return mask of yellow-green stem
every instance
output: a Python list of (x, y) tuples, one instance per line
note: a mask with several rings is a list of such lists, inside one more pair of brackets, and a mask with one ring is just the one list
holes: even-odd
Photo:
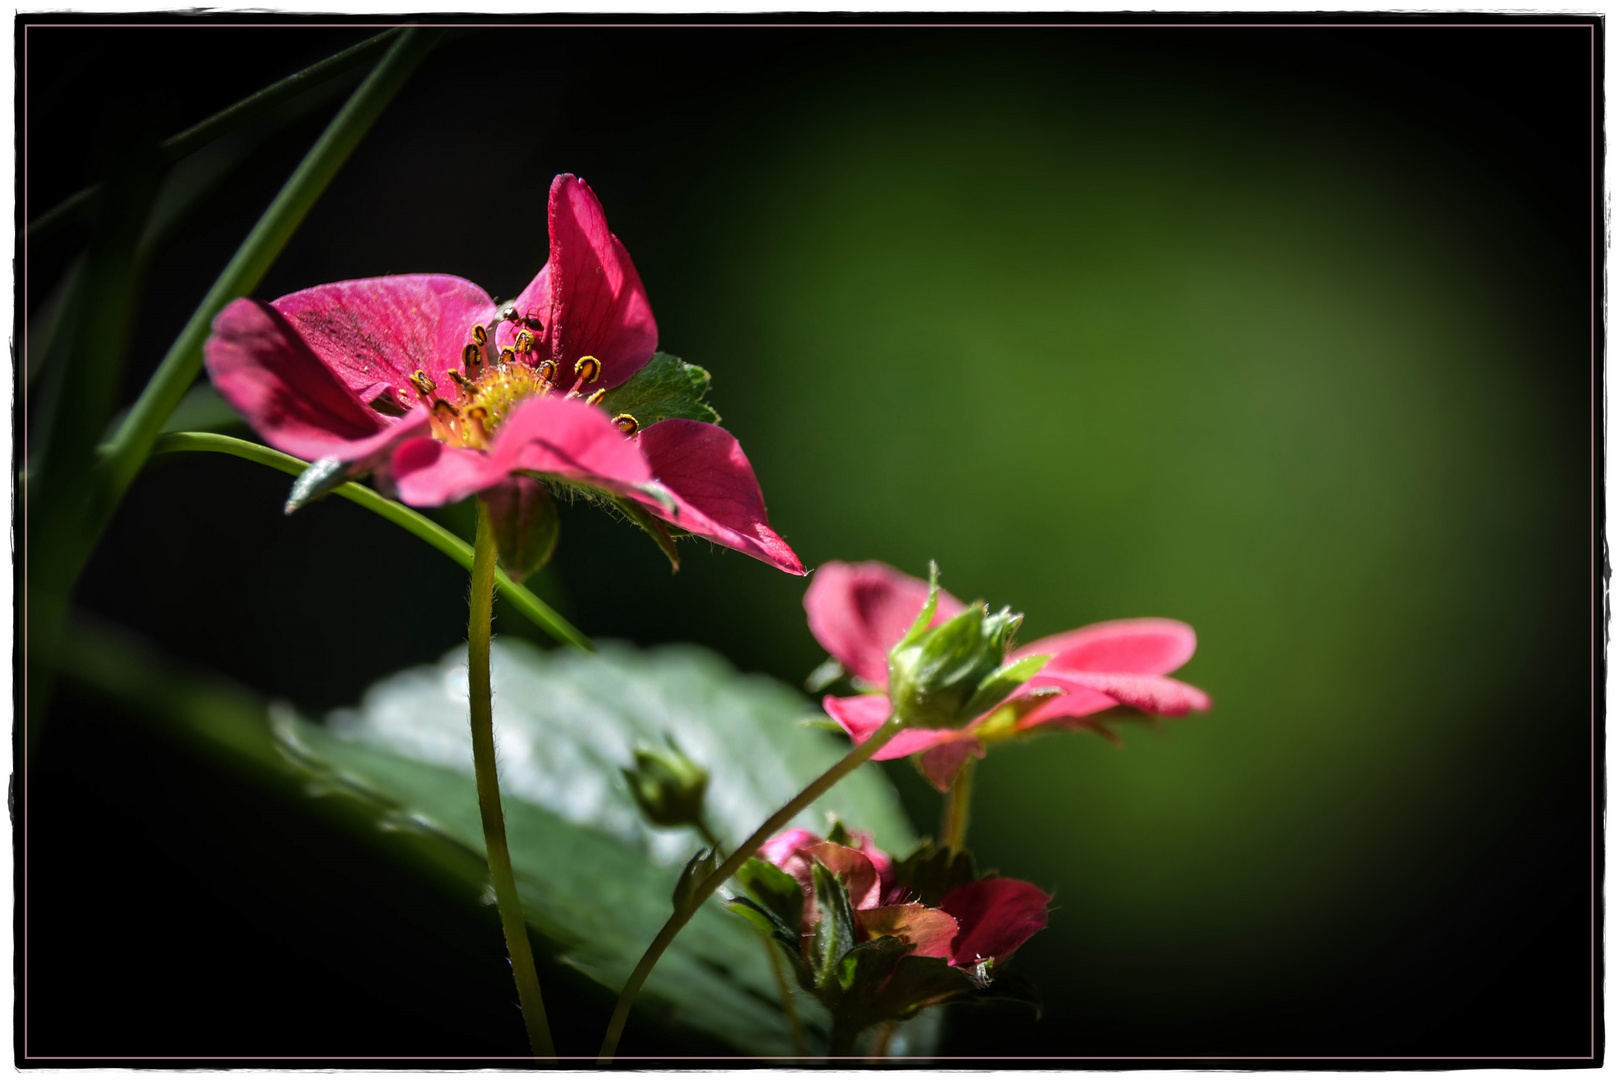
[(599, 1053), (598, 1064), (610, 1064), (623, 1032), (633, 1001), (663, 953), (706, 900), (750, 858), (763, 843), (844, 777), (866, 762), (903, 728), (891, 720), (807, 786), (770, 817), (694, 890), (683, 908), (677, 908), (649, 946), (622, 989)]
[(496, 560), (496, 542), (486, 506), (479, 499), (471, 583), (468, 666), (471, 729), (476, 787), (492, 883), (532, 1051), (536, 1059), (554, 1061), (556, 1052), (549, 1029), (507, 843), (497, 773), (492, 714), (492, 693), (490, 667), (493, 591)]
[(946, 800), (943, 828), (944, 842), (949, 852), (963, 850), (970, 816), (970, 809), (976, 760), (969, 756), (955, 778)]

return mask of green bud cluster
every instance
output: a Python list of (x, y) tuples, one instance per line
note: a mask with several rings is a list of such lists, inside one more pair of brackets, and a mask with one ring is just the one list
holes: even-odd
[(703, 828), (705, 796), (709, 778), (708, 772), (684, 754), (670, 738), (667, 749), (638, 748), (634, 752), (634, 767), (621, 769), (632, 796), (646, 819), (656, 825), (670, 828), (688, 826)]

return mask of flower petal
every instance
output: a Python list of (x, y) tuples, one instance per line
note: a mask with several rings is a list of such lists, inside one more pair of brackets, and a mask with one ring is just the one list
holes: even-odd
[(824, 841), (803, 849), (799, 854), (805, 858), (817, 861), (840, 878), (848, 892), (851, 904), (856, 910), (877, 906), (880, 896), (880, 882), (878, 870), (864, 853), (851, 847)]
[(919, 903), (909, 903), (861, 910), (856, 913), (857, 922), (868, 937), (891, 936), (914, 946), (913, 955), (949, 959), (952, 955), (952, 942), (959, 932), (959, 925), (954, 917), (941, 910), (927, 907)]
[(953, 944), (951, 962), (957, 965), (972, 964), (990, 958), (1002, 964), (1030, 937), (1047, 925), (1047, 909), (1052, 897), (1028, 882), (1003, 878), (987, 878), (960, 886), (944, 896), (939, 907), (954, 917), (962, 929)]
[(370, 408), (321, 360), (289, 321), (268, 304), (246, 298), (233, 301), (215, 318), (212, 334), (204, 346), (205, 363), (216, 389), (275, 448), (310, 460), (327, 457), (357, 462), (384, 452), (393, 442), (425, 432), (428, 414), (421, 407), (400, 419), (388, 419)]
[(936, 744), (919, 755), (917, 766), (930, 783), (940, 792), (947, 792), (961, 768), (970, 757), (983, 758), (986, 751), (982, 742), (974, 737), (953, 733), (958, 737)]
[[(929, 585), (881, 562), (847, 563), (832, 561), (819, 567), (804, 598), (810, 629), (818, 642), (852, 674), (873, 685), (887, 686), (887, 653), (902, 637), (926, 603)], [(965, 606), (947, 592), (941, 591), (934, 626), (959, 613)]]
[(758, 849), (758, 856), (780, 868), (784, 868), (785, 862), (801, 849), (821, 842), (821, 838), (807, 829), (799, 827), (792, 827), (770, 838)]
[(1017, 650), (1014, 658), (1043, 654), (1052, 656), (1047, 668), (1083, 671), (1128, 672), (1155, 675), (1168, 674), (1186, 663), (1196, 651), (1196, 636), (1192, 627), (1175, 619), (1143, 618), (1099, 623), (1038, 640)]
[(437, 506), (458, 501), (474, 493), (505, 482), (509, 475), (481, 451), (449, 446), (435, 438), (423, 437), (403, 443), (394, 452), (384, 475), (380, 477), (400, 501), (416, 506)]
[[(850, 736), (856, 744), (864, 743), (891, 716), (891, 705), (886, 695), (870, 694), (844, 698), (828, 696), (822, 700), (822, 707)], [(950, 730), (910, 729), (901, 732), (874, 754), (873, 760), (891, 760), (908, 756), (957, 737), (958, 733)]]
[(579, 399), (554, 396), (530, 398), (519, 405), (495, 432), (488, 454), (507, 471), (521, 471), (547, 474), (619, 494), (631, 494), (654, 477), (641, 448), (615, 427), (605, 413)]
[[(554, 179), (548, 201), (550, 260), (515, 302), (521, 314), (535, 313), (546, 323), (541, 336), (564, 379), (570, 376), (578, 358), (593, 355), (603, 364), (597, 385), (604, 388), (624, 382), (643, 366), (657, 347), (657, 328), (643, 284), (624, 245), (609, 231), (602, 205), (585, 182), (567, 173)], [(501, 327), (500, 342), (506, 345), (517, 331), (508, 324)]]
[(782, 538), (769, 527), (763, 498), (750, 463), (735, 438), (719, 426), (683, 419), (668, 419), (649, 426), (630, 442), (639, 447), (657, 480), (674, 496), (675, 512), (649, 496), (637, 496), (650, 512), (684, 530), (746, 554), (788, 573), (804, 575), (802, 563)]
[(1076, 719), (1119, 703), (1148, 713), (1167, 716), (1182, 716), (1192, 711), (1206, 711), (1212, 704), (1208, 695), (1196, 687), (1165, 676), (1120, 673), (1053, 671), (1047, 668), (1029, 681), (1028, 687), (1054, 686), (1068, 691), (1065, 696), (1055, 698), (1026, 716), (1017, 724), (1020, 730), (1063, 719)]
[(423, 371), (451, 397), (447, 369), (460, 366), (464, 346), (471, 341), (470, 330), (475, 323), (492, 324), (496, 312), (492, 300), (478, 285), (452, 275), (426, 274), (361, 279), (322, 285), (282, 297), (273, 304), (303, 336), (318, 357), (367, 402), (388, 387), (402, 392), (414, 400), (408, 377), (417, 370)]

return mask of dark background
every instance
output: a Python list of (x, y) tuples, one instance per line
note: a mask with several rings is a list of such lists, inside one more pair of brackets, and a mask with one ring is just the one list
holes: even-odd
[[(1215, 695), (1212, 715), (1126, 733), (1126, 752), (1074, 735), (999, 750), (982, 768), (973, 842), (985, 862), (1057, 891), (1052, 927), (1017, 959), (1048, 998), (1042, 1021), (1011, 1010), (952, 1014), (946, 1052), (983, 1055), (1588, 1058), (1598, 1044), (1594, 913), (1595, 641), (1592, 71), (1601, 69), (1599, 25), (1501, 19), (1469, 29), (1410, 19), (1379, 25), (1004, 28), (540, 27), (460, 31), (435, 51), (353, 156), (257, 292), (266, 298), (336, 279), (433, 269), (513, 296), (545, 260), (544, 191), (560, 170), (588, 179), (648, 284), (665, 348), (714, 371), (716, 403), (759, 471), (774, 522), (807, 562), (880, 557), (918, 574), (936, 557), (952, 590), (1027, 610), (1029, 638), (1103, 618), (1162, 614), (1194, 623), (1202, 650), (1183, 675)], [(129, 720), (67, 694), (49, 714), (19, 816), (18, 1054), (58, 1057), (518, 1055), (523, 1038), (495, 925), (303, 811), (240, 784)], [(424, 545), (345, 503), (280, 516), (286, 478), (229, 458), (154, 465), (134, 487), (80, 585), (79, 603), (190, 662), (312, 711), (352, 702), (374, 679), (463, 642), (465, 578)], [(21, 223), (92, 180), (133, 133), (171, 134), (376, 28), (189, 26), (19, 27)], [(820, 658), (797, 606), (803, 585), (734, 554), (692, 547), (677, 578), (637, 532), (575, 507), (539, 590), (591, 636), (707, 643), (741, 667), (797, 682)], [(260, 142), (154, 257), (125, 381), (130, 401), (218, 272), (342, 98)], [(606, 999), (587, 990), (552, 995), (563, 1052), (590, 1053), (605, 1020)], [(27, 252), (18, 305), (35, 311), (74, 251), (71, 233)], [(937, 799), (901, 764), (890, 769), (920, 830), (933, 823)], [(642, 1052), (692, 1050), (647, 1034)]]

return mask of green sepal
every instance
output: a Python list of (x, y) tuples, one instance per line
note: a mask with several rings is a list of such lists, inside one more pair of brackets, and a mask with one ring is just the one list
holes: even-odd
[(673, 908), (677, 912), (685, 911), (698, 888), (712, 874), (719, 864), (717, 849), (704, 847), (698, 850), (687, 863), (676, 883), (672, 893)]
[(854, 847), (854, 839), (840, 819), (835, 819), (832, 824), (825, 838), (827, 842), (847, 847)]
[(855, 917), (846, 889), (836, 875), (816, 861), (812, 866), (813, 881), (820, 917), (813, 927), (810, 943), (809, 960), (816, 988), (825, 994), (835, 984), (841, 959), (854, 945), (856, 938)]
[(736, 879), (751, 895), (754, 900), (790, 931), (795, 941), (803, 915), (803, 893), (797, 881), (785, 872), (766, 860), (756, 857), (748, 859), (736, 873)]
[(875, 996), (867, 1003), (869, 1023), (907, 1018), (929, 1006), (982, 993), (984, 988), (969, 968), (952, 966), (944, 958), (907, 955), (900, 958)]
[(1051, 658), (1049, 655), (1036, 655), (1003, 665), (991, 674), (981, 683), (963, 711), (973, 716), (982, 715), (1000, 703), (1040, 671)]
[(730, 909), (760, 930), (768, 937), (785, 945), (795, 945), (795, 935), (788, 937), (788, 930), (775, 914), (760, 904), (747, 897), (732, 897), (726, 903)]
[(628, 381), (607, 391), (598, 405), (612, 416), (627, 414), (633, 416), (641, 429), (665, 419), (680, 418), (715, 424), (721, 417), (704, 401), (712, 378), (706, 370), (666, 353), (658, 352)]
[(284, 513), (288, 515), (329, 493), (339, 487), (349, 479), (347, 463), (333, 457), (327, 457), (313, 462), (298, 475), (294, 482), (284, 505)]
[(499, 563), (513, 581), (519, 581), (544, 566), (554, 552), (559, 537), (560, 523), (554, 500), (544, 484), (527, 476), (518, 476), (479, 495), (489, 514), (489, 522), (495, 537)]
[(936, 561), (929, 561), (929, 592), (927, 600), (900, 641), (892, 649), (896, 651), (910, 644), (929, 628), (937, 610), (940, 591), (939, 580), (939, 570)]
[(928, 907), (938, 907), (944, 896), (954, 889), (978, 879), (973, 858), (969, 851), (935, 847), (931, 841), (924, 841), (912, 854), (893, 864), (890, 881), (893, 887), (902, 887), (909, 898)]

